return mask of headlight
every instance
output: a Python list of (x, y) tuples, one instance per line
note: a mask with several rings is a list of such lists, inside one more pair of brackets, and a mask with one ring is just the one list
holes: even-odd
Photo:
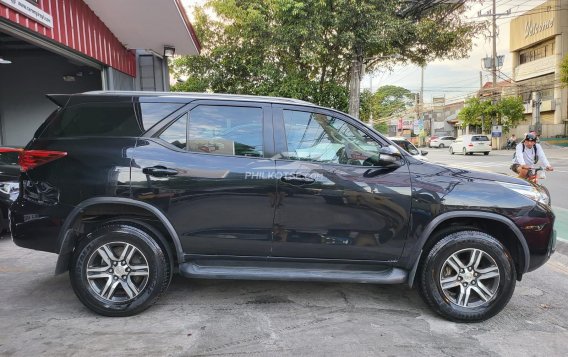
[(521, 194), (535, 201), (548, 205), (550, 204), (550, 198), (547, 193), (541, 190), (534, 186), (530, 185), (522, 185), (510, 183), (500, 182), (496, 182), (504, 187)]

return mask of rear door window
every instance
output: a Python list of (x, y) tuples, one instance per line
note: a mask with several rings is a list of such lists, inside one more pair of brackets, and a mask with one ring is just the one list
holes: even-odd
[(140, 115), (142, 120), (143, 130), (146, 131), (175, 111), (182, 107), (185, 104), (177, 103), (157, 103), (145, 102), (139, 104), (140, 108)]
[(182, 116), (160, 134), (159, 138), (179, 148), (194, 152), (227, 155), (259, 157), (264, 157), (263, 134), (263, 109), (259, 107), (207, 105), (199, 105), (191, 110), (188, 115)]

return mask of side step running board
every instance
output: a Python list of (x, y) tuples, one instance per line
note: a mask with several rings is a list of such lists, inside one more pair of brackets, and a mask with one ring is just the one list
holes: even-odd
[(408, 276), (408, 272), (402, 269), (382, 266), (357, 265), (349, 264), (318, 264), (251, 262), (217, 261), (195, 261), (180, 264), (180, 274), (189, 278), (222, 279), (267, 280), (308, 281), (331, 282), (369, 283), (382, 284), (393, 284), (406, 283)]

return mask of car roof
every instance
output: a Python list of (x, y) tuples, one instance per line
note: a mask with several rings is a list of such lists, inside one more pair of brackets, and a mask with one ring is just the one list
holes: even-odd
[(192, 100), (200, 99), (209, 100), (219, 100), (242, 101), (261, 102), (277, 104), (291, 104), (315, 107), (319, 107), (318, 105), (302, 100), (290, 98), (264, 96), (244, 95), (231, 94), (211, 93), (183, 92), (166, 92), (144, 91), (90, 91), (88, 92), (73, 94), (48, 94), (47, 97), (57, 105), (63, 107), (71, 98), (78, 99), (81, 97), (89, 98), (90, 97), (123, 97), (127, 98), (136, 97), (153, 97), (161, 99), (161, 101), (165, 101), (169, 98), (177, 101), (185, 99)]

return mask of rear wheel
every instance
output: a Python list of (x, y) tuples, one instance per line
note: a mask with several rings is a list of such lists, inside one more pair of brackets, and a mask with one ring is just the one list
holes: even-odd
[(138, 313), (146, 309), (156, 302), (160, 296), (167, 288), (171, 276), (169, 260), (166, 254), (149, 233), (139, 228), (125, 224), (109, 224), (101, 227), (83, 239), (75, 251), (71, 268), (69, 272), (73, 289), (80, 301), (90, 309), (102, 315), (109, 316), (130, 316)]
[(431, 249), (421, 266), (419, 289), (424, 300), (439, 314), (451, 320), (465, 322), (482, 321), (495, 315), (504, 308), (512, 296), (515, 286), (516, 273), (514, 263), (509, 253), (503, 245), (493, 237), (483, 232), (465, 230), (448, 234)]
[(484, 155), (487, 155), (485, 156), (489, 155), (489, 152), (484, 152)]
[(467, 153), (465, 146), (462, 151), (464, 156), (468, 154)]

